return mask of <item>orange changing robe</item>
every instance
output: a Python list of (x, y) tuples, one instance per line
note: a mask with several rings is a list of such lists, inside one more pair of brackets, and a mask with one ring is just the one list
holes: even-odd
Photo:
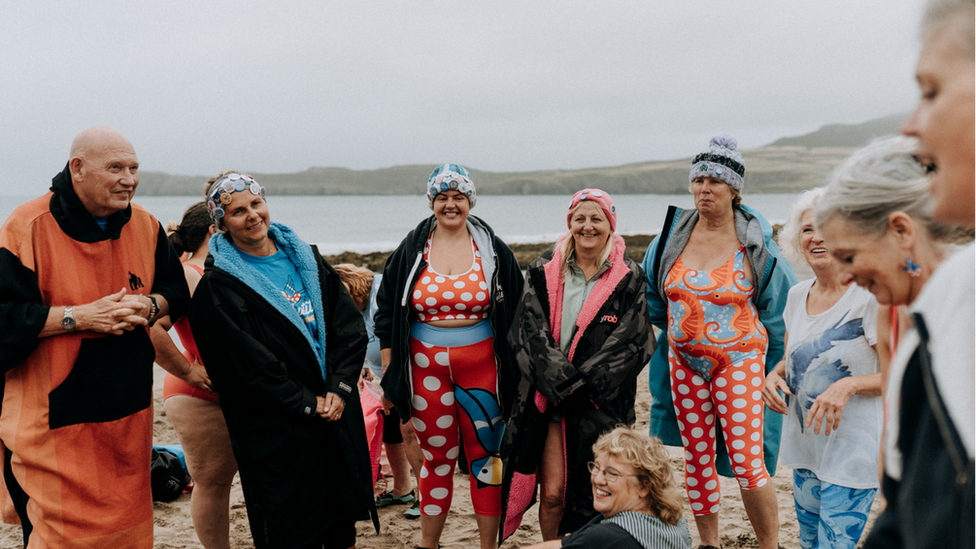
[(150, 451), (152, 440), (152, 366), (155, 356), (146, 328), (137, 328), (120, 336), (79, 332), (38, 339), (50, 306), (86, 304), (125, 288), (131, 294), (163, 294), (176, 318), (186, 309), (188, 293), (179, 262), (158, 221), (138, 204), (111, 216), (103, 232), (73, 194), (67, 170), (55, 178), (53, 192), (18, 207), (0, 230), (0, 333), (0, 366), (6, 373), (0, 417), (0, 440), (12, 452), (11, 471), (28, 497), (27, 514), (33, 527), (29, 547), (88, 548), (152, 548), (153, 512), (150, 483)]

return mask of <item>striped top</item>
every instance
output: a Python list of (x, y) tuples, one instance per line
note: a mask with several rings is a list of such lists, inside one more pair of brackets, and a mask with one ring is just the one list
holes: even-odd
[(682, 516), (675, 525), (667, 525), (656, 516), (641, 512), (625, 511), (608, 518), (598, 515), (580, 529), (562, 539), (562, 548), (593, 549), (691, 549), (692, 541), (686, 519)]

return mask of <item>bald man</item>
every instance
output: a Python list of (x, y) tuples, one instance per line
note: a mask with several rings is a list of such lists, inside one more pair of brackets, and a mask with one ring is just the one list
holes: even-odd
[(130, 202), (138, 184), (138, 159), (130, 142), (116, 130), (93, 126), (75, 137), (66, 168), (55, 177), (48, 193), (17, 208), (0, 229), (0, 371), (5, 373), (0, 422), (0, 438), (6, 448), (5, 479), (23, 525), (28, 547), (85, 548), (152, 548), (153, 521), (149, 466), (152, 430), (152, 366), (155, 354), (147, 330), (155, 318), (167, 315), (174, 319), (183, 315), (188, 305), (189, 294), (180, 263), (159, 222), (143, 208)]

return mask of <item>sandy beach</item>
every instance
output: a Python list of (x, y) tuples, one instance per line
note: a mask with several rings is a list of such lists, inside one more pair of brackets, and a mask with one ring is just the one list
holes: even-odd
[[(416, 547), (420, 540), (419, 521), (406, 520), (401, 514), (406, 506), (393, 506), (379, 510), (381, 533), (375, 533), (370, 522), (360, 522), (357, 526), (357, 547), (365, 549), (403, 549)], [(190, 494), (185, 494), (172, 503), (154, 503), (155, 549), (185, 549), (202, 547), (195, 535), (190, 514)], [(720, 517), (721, 540), (725, 548), (758, 547), (742, 504), (736, 480), (721, 477), (722, 495)], [(456, 472), (454, 501), (441, 542), (442, 549), (458, 549), (478, 546), (478, 536), (473, 511), (468, 494), (468, 478)], [(792, 472), (781, 465), (773, 478), (778, 494), (780, 525), (780, 544), (784, 549), (798, 548), (798, 531), (792, 497)], [(235, 549), (253, 548), (239, 476), (234, 483), (231, 496), (231, 546)], [(162, 384), (165, 373), (158, 365), (154, 367), (154, 444), (179, 444), (177, 436), (162, 407)], [(537, 505), (526, 514), (522, 527), (503, 545), (504, 549), (524, 547), (542, 541), (537, 518)], [(636, 408), (638, 425), (647, 428), (651, 403), (646, 367), (639, 378)], [(15, 549), (23, 547), (20, 526), (0, 524), (0, 549)], [(676, 479), (683, 490), (683, 461), (681, 448), (669, 448)], [(650, 234), (625, 237), (638, 255), (651, 239)], [(518, 254), (534, 258), (547, 244), (513, 246)], [(358, 254), (344, 254), (327, 258), (335, 262), (350, 261), (361, 264), (366, 258)], [(695, 547), (699, 541), (690, 509), (685, 501), (685, 511)], [(801, 279), (811, 276), (807, 269), (796, 273)], [(876, 505), (869, 520), (868, 529), (878, 513)], [(377, 490), (384, 488), (382, 479), (377, 485)], [(372, 258), (381, 264), (382, 258)]]
[[(357, 547), (364, 549), (403, 549), (416, 547), (420, 540), (419, 521), (411, 521), (400, 516), (405, 506), (395, 506), (380, 509), (381, 532), (377, 535), (368, 521), (357, 524)], [(185, 549), (202, 547), (195, 535), (190, 515), (190, 496), (185, 494), (172, 503), (154, 503), (155, 549)], [(736, 481), (722, 477), (721, 485), (721, 540), (726, 548), (758, 547), (742, 505)], [(464, 549), (478, 546), (478, 537), (472, 507), (467, 493), (468, 479), (459, 473), (455, 475), (455, 499), (441, 543), (443, 549)], [(798, 548), (798, 532), (792, 498), (792, 475), (790, 470), (780, 466), (774, 477), (779, 502), (780, 544), (785, 549)], [(236, 549), (253, 548), (239, 479), (235, 479), (231, 500), (231, 546)], [(154, 435), (156, 444), (178, 444), (177, 436), (163, 409), (161, 399), (163, 370), (155, 366), (155, 412)], [(521, 528), (503, 545), (503, 549), (513, 549), (541, 542), (536, 505), (528, 512)], [(650, 410), (650, 395), (647, 389), (647, 373), (645, 368), (638, 382), (637, 410), (638, 424), (647, 427)], [(13, 549), (23, 547), (20, 526), (0, 525), (0, 549)], [(683, 489), (681, 449), (670, 448), (676, 478)], [(685, 512), (696, 547), (698, 540), (691, 513), (686, 503)], [(876, 505), (872, 513), (868, 528), (878, 512)]]

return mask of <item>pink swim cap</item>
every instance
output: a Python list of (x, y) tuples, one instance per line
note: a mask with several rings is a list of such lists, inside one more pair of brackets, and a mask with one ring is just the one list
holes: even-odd
[(612, 199), (608, 193), (599, 189), (584, 189), (573, 195), (567, 216), (567, 226), (571, 227), (571, 215), (573, 210), (583, 201), (592, 201), (598, 204), (602, 209), (610, 225), (611, 232), (615, 232), (617, 222), (615, 206)]

